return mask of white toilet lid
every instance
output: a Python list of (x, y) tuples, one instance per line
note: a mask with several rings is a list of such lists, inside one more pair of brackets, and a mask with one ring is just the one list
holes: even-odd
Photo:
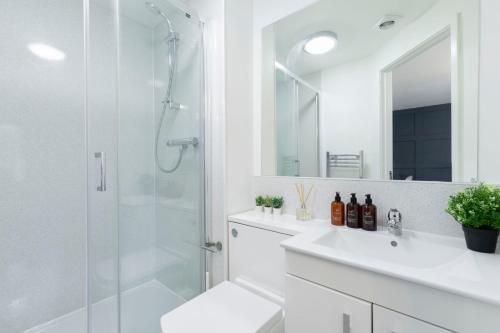
[(283, 318), (281, 307), (228, 281), (222, 283), (166, 314), (161, 319), (161, 328), (163, 333), (256, 333), (267, 332)]

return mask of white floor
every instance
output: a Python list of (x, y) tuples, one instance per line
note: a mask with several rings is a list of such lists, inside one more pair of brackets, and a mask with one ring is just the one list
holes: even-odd
[[(123, 292), (121, 298), (121, 333), (160, 333), (160, 317), (185, 301), (156, 280), (152, 280), (141, 285)], [(26, 331), (23, 333), (86, 333), (85, 329), (86, 315), (85, 309), (83, 308), (55, 319)], [(92, 333), (104, 333), (117, 332), (117, 320), (116, 297), (111, 297), (97, 303), (92, 306), (92, 318), (93, 326)]]

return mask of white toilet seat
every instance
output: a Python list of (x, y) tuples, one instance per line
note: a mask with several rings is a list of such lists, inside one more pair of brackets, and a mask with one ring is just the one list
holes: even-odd
[(162, 333), (259, 333), (270, 332), (282, 323), (283, 315), (281, 307), (230, 282), (226, 281), (191, 300), (161, 317), (161, 325)]

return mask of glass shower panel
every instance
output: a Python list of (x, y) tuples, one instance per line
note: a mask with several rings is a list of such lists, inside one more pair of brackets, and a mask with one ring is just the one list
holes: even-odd
[(277, 173), (278, 176), (300, 176), (300, 163), (298, 153), (298, 126), (297, 103), (297, 91), (298, 87), (296, 81), (285, 73), (280, 70), (276, 70), (276, 131), (277, 135), (276, 139)]
[[(88, 321), (89, 333), (118, 333), (118, 220), (116, 179), (117, 175), (117, 131), (118, 123), (117, 100), (117, 37), (115, 0), (91, 0), (89, 4), (87, 19), (87, 78), (87, 136), (88, 158), (88, 224), (87, 228), (88, 280), (88, 294), (89, 314)], [(101, 178), (105, 174), (105, 187), (98, 189), (101, 185)], [(101, 161), (105, 170), (101, 176)]]
[(119, 88), (120, 94), (119, 171), (120, 316), (121, 333), (158, 333), (160, 329), (160, 317), (205, 290), (205, 254), (200, 247), (204, 240), (205, 229), (204, 212), (204, 91), (202, 29), (196, 15), (179, 8), (166, 1), (156, 0), (147, 4), (135, 1), (121, 0), (120, 5), (120, 49)]
[(300, 176), (305, 177), (318, 177), (320, 172), (319, 157), (319, 134), (318, 130), (319, 102), (319, 94), (309, 87), (302, 83), (298, 83), (298, 110), (298, 124), (297, 128), (298, 144), (298, 159), (300, 162)]
[(87, 180), (86, 173), (84, 80), (83, 5), (81, 0), (4, 0), (1, 5), (0, 18), (2, 25), (0, 32), (0, 97), (1, 101), (0, 134), (0, 258), (0, 331), (14, 333), (25, 331), (40, 332), (85, 332), (86, 324), (86, 192)]

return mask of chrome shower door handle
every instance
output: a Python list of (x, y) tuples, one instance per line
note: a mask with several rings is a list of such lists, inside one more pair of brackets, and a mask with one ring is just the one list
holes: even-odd
[(106, 180), (106, 153), (104, 152), (95, 152), (96, 165), (97, 177), (96, 190), (100, 192), (105, 192), (107, 187)]
[(342, 333), (350, 333), (351, 329), (350, 324), (350, 315), (345, 313), (343, 313), (342, 319), (343, 319), (342, 323), (343, 329)]

